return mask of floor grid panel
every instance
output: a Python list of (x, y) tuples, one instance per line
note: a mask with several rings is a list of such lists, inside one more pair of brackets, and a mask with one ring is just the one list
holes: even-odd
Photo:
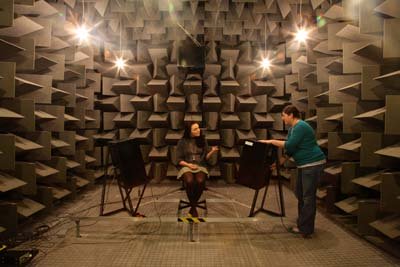
[[(184, 266), (306, 266), (400, 266), (399, 261), (365, 241), (343, 229), (318, 212), (316, 222), (316, 232), (312, 239), (305, 239), (287, 232), (282, 225), (290, 226), (295, 222), (297, 210), (297, 202), (292, 192), (288, 188), (283, 189), (287, 216), (282, 219), (264, 214), (256, 215), (263, 221), (257, 222), (246, 222), (200, 223), (194, 231), (195, 242), (188, 242), (188, 224), (175, 222), (133, 222), (120, 218), (129, 216), (124, 212), (115, 214), (111, 219), (81, 220), (81, 238), (76, 237), (74, 223), (65, 218), (69, 215), (80, 216), (98, 216), (101, 191), (101, 185), (95, 185), (76, 199), (63, 204), (50, 214), (38, 221), (36, 225), (53, 223), (54, 227), (40, 240), (24, 244), (25, 247), (38, 247), (41, 253), (34, 260), (31, 266), (77, 266), (169, 266), (173, 267)], [(248, 216), (254, 191), (239, 185), (227, 185), (215, 182), (209, 182), (203, 196), (207, 199), (208, 217), (243, 218)], [(151, 218), (177, 216), (178, 199), (185, 198), (185, 192), (178, 190), (180, 184), (176, 182), (161, 184), (150, 184), (146, 190), (139, 212)], [(267, 194), (266, 208), (279, 211), (274, 185), (271, 185)], [(120, 200), (116, 185), (111, 185), (107, 194), (107, 201), (111, 202)], [(122, 207), (121, 203), (106, 206), (106, 210)], [(134, 203), (136, 203), (138, 193), (135, 188), (132, 194)], [(182, 217), (187, 215), (187, 209), (182, 212)]]

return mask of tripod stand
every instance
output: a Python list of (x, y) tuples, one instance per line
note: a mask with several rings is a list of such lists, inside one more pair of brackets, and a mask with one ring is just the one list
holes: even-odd
[[(265, 202), (268, 188), (269, 186), (270, 177), (266, 178), (268, 182), (267, 183), (264, 188), (264, 192), (261, 204), (261, 206), (259, 209), (255, 210), (255, 206), (258, 198), (258, 194), (259, 192), (262, 188), (256, 190), (254, 194), (253, 200), (251, 208), (249, 215), (249, 217), (253, 217), (259, 212), (263, 212), (270, 215), (274, 216), (283, 217), (285, 216), (285, 211), (283, 195), (282, 188), (282, 183), (280, 173), (279, 163), (278, 161), (280, 160), (275, 161), (277, 173), (278, 187), (279, 199), (280, 213), (266, 209), (264, 207)], [(268, 172), (267, 176), (271, 176), (271, 172)]]
[[(244, 143), (240, 160), (240, 167), (237, 182), (240, 184), (255, 190), (252, 205), (250, 210), (249, 217), (253, 217), (257, 212), (263, 212), (275, 216), (285, 216), (284, 203), (282, 191), (282, 183), (280, 177), (278, 154), (277, 148), (271, 145), (255, 141), (249, 140)], [(278, 177), (279, 197), (280, 213), (268, 210), (264, 208), (268, 188), (272, 174), (271, 167), (274, 163), (277, 169)], [(259, 191), (264, 188), (264, 192), (261, 204), (261, 208), (255, 210), (259, 192)]]
[[(135, 181), (130, 181), (136, 173), (131, 171), (125, 167), (130, 164), (129, 160), (124, 160), (124, 162), (121, 161), (122, 155), (124, 151), (119, 151), (120, 144), (118, 140), (113, 144), (109, 145), (105, 162), (105, 174), (103, 180), (103, 184), (101, 197), (100, 210), (100, 216), (105, 216), (109, 215), (114, 214), (121, 211), (126, 211), (132, 216), (136, 216), (140, 215), (137, 211), (143, 197), (147, 184), (147, 182), (143, 182), (135, 183)], [(110, 177), (114, 178), (112, 180), (116, 179), (120, 195), (122, 201), (123, 207), (118, 209), (113, 210), (106, 213), (104, 212), (105, 204), (106, 206), (105, 200), (107, 188), (107, 181)], [(140, 184), (144, 184), (143, 190), (141, 192), (135, 208), (133, 206), (130, 194), (135, 186), (139, 186)], [(110, 175), (108, 174), (109, 168), (109, 159), (111, 155), (113, 161), (112, 174)], [(129, 143), (126, 144), (128, 150), (132, 148), (132, 153), (138, 152), (136, 145), (135, 148), (129, 147)], [(129, 172), (131, 179), (127, 180), (127, 172)], [(134, 160), (134, 157), (126, 157), (126, 158)], [(139, 171), (137, 174), (138, 175), (142, 174)], [(135, 158), (139, 157), (136, 153)]]

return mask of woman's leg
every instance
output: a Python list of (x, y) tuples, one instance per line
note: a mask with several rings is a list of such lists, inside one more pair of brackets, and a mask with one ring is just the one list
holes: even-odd
[(199, 200), (201, 196), (203, 191), (204, 191), (205, 187), (206, 174), (203, 172), (197, 172), (199, 173), (195, 173), (195, 178), (197, 186), (196, 185), (195, 194), (195, 198), (196, 202)]
[(302, 197), (302, 207), (299, 206), (300, 210), (298, 221), (298, 227), (301, 232), (308, 235), (314, 233), (314, 228), (316, 212), (316, 192), (321, 172), (324, 166), (320, 165), (306, 168), (302, 170)]
[(184, 182), (187, 195), (188, 198), (191, 203), (194, 198), (194, 193), (195, 181), (193, 173), (189, 172), (185, 172), (182, 177), (183, 177)]
[(197, 195), (196, 190), (196, 181), (194, 177), (193, 173), (189, 172), (185, 172), (182, 177), (183, 177), (184, 182), (186, 190), (187, 196), (189, 200), (191, 207), (190, 211), (188, 212), (193, 215), (191, 216), (197, 217), (197, 213), (195, 209), (192, 208), (196, 206), (196, 199)]
[(299, 222), (304, 203), (303, 200), (303, 194), (302, 169), (297, 169), (298, 173), (296, 183), (296, 187), (295, 194), (298, 201), (298, 213), (297, 226), (299, 226)]

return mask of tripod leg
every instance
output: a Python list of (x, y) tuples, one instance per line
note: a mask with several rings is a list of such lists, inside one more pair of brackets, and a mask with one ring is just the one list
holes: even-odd
[[(102, 216), (104, 215), (105, 197), (107, 183), (108, 175), (108, 164), (110, 153), (110, 151), (108, 150), (105, 162), (104, 172), (103, 183), (101, 198), (100, 211), (100, 216)], [(101, 149), (102, 165), (103, 163), (103, 147), (102, 145)]]
[(253, 199), (253, 200), (250, 212), (249, 217), (253, 217), (254, 215), (254, 211), (257, 200), (259, 190), (258, 188), (255, 192)]
[(264, 189), (264, 192), (261, 204), (261, 207), (259, 208), (264, 209), (264, 206), (267, 193), (268, 187), (268, 185), (266, 185)]
[(124, 200), (124, 204), (126, 200), (127, 201), (129, 206), (129, 213), (132, 215), (130, 216), (135, 216), (136, 213), (134, 209), (133, 208), (132, 202), (130, 197), (131, 191), (132, 193), (133, 188), (129, 188), (131, 189), (125, 189), (126, 198)]
[(103, 183), (101, 197), (100, 212), (100, 216), (103, 216), (104, 212), (105, 198), (106, 186), (107, 182), (107, 178), (106, 174), (103, 178)]
[(281, 212), (281, 216), (285, 216), (285, 208), (283, 194), (282, 187), (282, 183), (281, 179), (280, 172), (279, 164), (277, 164), (277, 172), (278, 186), (279, 196)]
[(119, 180), (118, 181), (118, 187), (121, 197), (121, 198), (123, 205), (124, 209), (128, 210), (127, 209), (126, 203), (125, 201), (126, 199), (122, 190), (122, 186)]
[(142, 191), (140, 195), (136, 206), (134, 211), (135, 213), (136, 214), (141, 201), (145, 191), (147, 184), (148, 183), (144, 184), (143, 190)]

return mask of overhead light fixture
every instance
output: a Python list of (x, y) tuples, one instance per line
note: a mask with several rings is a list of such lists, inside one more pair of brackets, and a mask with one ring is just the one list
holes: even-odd
[(89, 31), (86, 27), (85, 25), (80, 25), (75, 29), (75, 33), (77, 38), (80, 42), (81, 43), (87, 41), (89, 37)]
[(264, 58), (261, 63), (262, 68), (264, 69), (268, 69), (270, 68), (272, 64), (271, 65), (271, 60), (268, 58)]
[(116, 59), (115, 63), (115, 67), (119, 70), (123, 70), (125, 68), (126, 64), (126, 60), (121, 57), (120, 57)]
[(82, 44), (83, 42), (87, 42), (89, 38), (89, 34), (90, 30), (86, 27), (85, 22), (85, 0), (82, 0), (82, 11), (81, 24), (76, 27), (75, 32), (76, 37), (79, 41), (79, 44)]
[(309, 36), (309, 31), (304, 28), (299, 28), (295, 34), (295, 40), (300, 43), (304, 43), (308, 40)]
[(119, 21), (119, 31), (120, 29), (119, 38), (119, 55), (116, 59), (115, 63), (115, 67), (116, 67), (120, 75), (121, 69), (123, 72), (126, 66), (126, 62), (127, 60), (123, 58), (122, 45), (122, 21), (121, 16), (120, 14)]
[(260, 66), (263, 70), (263, 74), (264, 72), (264, 70), (270, 71), (270, 67), (272, 66), (272, 62), (269, 57), (269, 52), (267, 49), (267, 19), (264, 19), (264, 49), (261, 62), (260, 61)]

